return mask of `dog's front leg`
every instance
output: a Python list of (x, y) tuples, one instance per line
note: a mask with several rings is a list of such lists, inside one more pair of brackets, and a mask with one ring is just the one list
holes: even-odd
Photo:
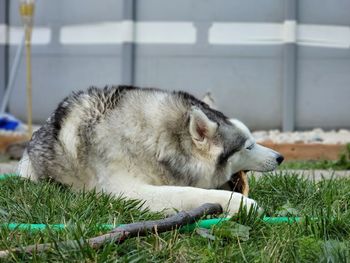
[(131, 191), (124, 192), (125, 196), (132, 198), (145, 200), (145, 205), (149, 207), (153, 211), (163, 211), (170, 213), (174, 211), (173, 209), (180, 210), (186, 210), (194, 208), (204, 203), (219, 203), (225, 211), (226, 209), (230, 215), (232, 215), (238, 212), (241, 202), (249, 208), (252, 206), (257, 207), (257, 205), (255, 201), (246, 197), (239, 193), (222, 190), (213, 190), (190, 187), (170, 186), (139, 185), (138, 185), (139, 186)]

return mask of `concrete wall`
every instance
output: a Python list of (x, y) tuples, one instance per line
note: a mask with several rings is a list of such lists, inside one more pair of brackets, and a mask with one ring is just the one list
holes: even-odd
[[(297, 43), (295, 82), (296, 101), (292, 105), (295, 116), (295, 128), (306, 129), (315, 127), (330, 128), (350, 128), (350, 48), (350, 15), (350, 0), (325, 0), (322, 5), (316, 0), (300, 1), (297, 7), (298, 21), (286, 23), (285, 15), (286, 1), (274, 0), (255, 1), (251, 0), (176, 0), (135, 0), (135, 19), (137, 23), (133, 25), (125, 15), (124, 0), (63, 0), (57, 1), (37, 0), (35, 23), (38, 28), (33, 37), (33, 67), (34, 117), (36, 122), (44, 121), (60, 100), (72, 90), (84, 89), (91, 85), (119, 84), (125, 79), (123, 75), (127, 66), (123, 55), (131, 50), (134, 58), (132, 80), (134, 85), (186, 90), (200, 97), (210, 90), (220, 109), (228, 115), (242, 120), (254, 129), (282, 128), (284, 106), (283, 98), (286, 73), (285, 68), (286, 58), (283, 51), (287, 43)], [(23, 62), (16, 80), (14, 93), (10, 102), (11, 113), (25, 119), (25, 70)], [(21, 25), (16, 1), (10, 1), (10, 28)], [(13, 58), (17, 47), (19, 34), (14, 28), (10, 37), (10, 62)], [(125, 43), (134, 43), (131, 49), (125, 49)]]

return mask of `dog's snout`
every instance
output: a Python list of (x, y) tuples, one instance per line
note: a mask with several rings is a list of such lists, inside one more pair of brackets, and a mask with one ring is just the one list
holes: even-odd
[(281, 155), (279, 155), (276, 159), (276, 160), (279, 166), (283, 161), (284, 159), (285, 158)]

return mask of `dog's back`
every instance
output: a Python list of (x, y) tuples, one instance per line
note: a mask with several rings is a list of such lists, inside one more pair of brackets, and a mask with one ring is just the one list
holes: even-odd
[[(179, 135), (187, 129), (187, 113), (192, 104), (203, 105), (209, 109), (205, 104), (186, 93), (180, 92), (167, 92), (155, 89), (143, 89), (126, 86), (99, 88), (92, 87), (85, 92), (74, 93), (63, 100), (52, 115), (40, 129), (35, 132), (20, 163), (19, 172), (23, 177), (30, 177), (36, 179), (49, 177), (59, 182), (78, 188), (85, 187), (89, 188), (98, 187), (103, 179), (106, 168), (111, 169), (110, 173), (120, 173), (127, 168), (126, 174), (134, 174), (154, 184), (192, 185), (196, 179), (185, 172), (186, 177), (181, 175), (181, 171), (176, 171), (178, 176), (174, 178), (167, 175), (169, 169), (174, 170), (184, 166), (191, 157), (184, 150), (187, 144), (190, 149), (190, 139)], [(158, 161), (160, 154), (164, 155), (160, 166)]]

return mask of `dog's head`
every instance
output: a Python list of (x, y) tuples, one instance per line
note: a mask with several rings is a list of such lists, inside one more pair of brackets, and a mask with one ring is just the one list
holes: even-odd
[(199, 156), (207, 163), (211, 162), (215, 167), (212, 174), (213, 178), (218, 176), (221, 178), (217, 181), (229, 181), (232, 175), (240, 171), (256, 171), (265, 172), (274, 170), (284, 160), (283, 156), (279, 153), (256, 143), (248, 128), (241, 122), (237, 120), (229, 120), (221, 113), (209, 108), (202, 108), (193, 106), (190, 111), (189, 131), (192, 139), (197, 156)]

